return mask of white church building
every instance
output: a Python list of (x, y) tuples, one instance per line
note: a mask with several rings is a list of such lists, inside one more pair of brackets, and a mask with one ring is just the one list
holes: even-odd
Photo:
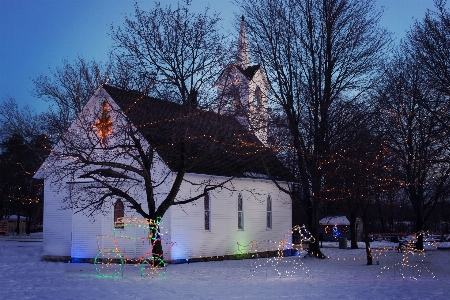
[[(268, 146), (267, 137), (267, 78), (261, 66), (250, 66), (244, 21), (242, 19), (237, 61), (227, 67), (217, 81), (218, 96), (230, 97), (230, 89), (237, 88), (239, 92), (231, 104), (221, 111), (203, 111), (199, 109), (193, 116), (191, 122), (197, 137), (211, 137), (187, 145), (187, 157), (196, 157), (202, 163), (196, 164), (186, 173), (177, 195), (179, 202), (193, 196), (208, 183), (223, 183), (221, 187), (210, 191), (207, 195), (189, 203), (169, 206), (159, 225), (165, 261), (176, 261), (197, 258), (243, 254), (250, 250), (246, 246), (253, 242), (260, 245), (258, 251), (273, 250), (277, 245), (267, 243), (280, 241), (289, 235), (291, 227), (292, 203), (290, 196), (279, 188), (289, 190), (289, 182), (292, 177)], [(78, 170), (69, 176), (60, 177), (57, 171), (78, 158), (55, 156), (61, 149), (72, 146), (60, 140), (34, 177), (44, 181), (43, 259), (86, 261), (94, 258), (104, 249), (115, 249), (124, 257), (135, 259), (146, 256), (151, 248), (148, 238), (148, 230), (140, 226), (140, 216), (125, 199), (116, 196), (106, 197), (104, 189), (95, 187), (95, 182), (85, 174), (95, 172), (114, 181), (119, 177), (126, 190), (137, 199), (142, 199), (142, 208), (145, 209), (145, 189), (141, 179), (122, 174), (111, 165), (99, 163), (96, 171), (92, 166)], [(175, 103), (146, 96), (138, 92), (119, 89), (104, 84), (96, 90), (78, 117), (69, 128), (69, 133), (92, 132), (81, 136), (80, 144), (92, 142), (94, 136), (103, 133), (95, 130), (100, 118), (109, 123), (108, 131), (124, 125), (125, 119), (140, 131), (141, 145), (151, 145), (155, 150), (152, 173), (156, 182), (154, 196), (158, 205), (169, 192), (177, 173), (173, 154), (164, 148), (176, 134), (180, 105)], [(95, 212), (83, 209), (82, 199), (91, 199), (96, 196), (103, 201)], [(112, 155), (112, 150), (98, 146), (90, 155)], [(208, 140), (215, 142), (214, 151), (206, 151)], [(127, 157), (117, 156), (121, 163), (127, 163)]]

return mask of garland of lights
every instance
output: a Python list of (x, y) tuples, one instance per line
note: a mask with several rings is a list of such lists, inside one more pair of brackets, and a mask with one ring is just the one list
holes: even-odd
[[(135, 218), (131, 219), (127, 218), (118, 218), (115, 224), (119, 229), (131, 227), (149, 230), (149, 233), (147, 237), (139, 238), (122, 235), (118, 235), (115, 227), (113, 236), (105, 235), (96, 235), (99, 252), (95, 258), (94, 263), (97, 273), (103, 277), (114, 277), (122, 273), (124, 264), (134, 264), (135, 266), (140, 265), (141, 277), (146, 277), (150, 275), (156, 275), (162, 278), (165, 274), (166, 265), (163, 259), (157, 254), (152, 254), (152, 249), (156, 241), (161, 239), (157, 230), (161, 220), (159, 217), (157, 220), (145, 219), (144, 220)], [(120, 252), (118, 240), (124, 240), (143, 241), (149, 240), (152, 248), (139, 258), (130, 258)], [(102, 249), (100, 241), (101, 238), (113, 238), (114, 249)]]

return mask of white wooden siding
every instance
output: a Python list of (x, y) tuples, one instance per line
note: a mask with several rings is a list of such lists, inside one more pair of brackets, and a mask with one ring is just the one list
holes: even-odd
[(49, 181), (45, 181), (44, 186), (44, 208), (43, 231), (43, 256), (71, 256), (71, 240), (72, 218), (72, 210), (62, 210), (63, 200), (67, 195), (68, 191), (67, 189), (59, 190), (49, 184)]
[[(203, 199), (181, 206), (172, 207), (172, 213), (171, 218), (172, 224), (171, 239), (175, 244), (171, 252), (171, 259), (175, 260), (209, 256), (219, 256), (246, 253), (249, 249), (245, 247), (241, 247), (242, 252), (238, 251), (238, 243), (243, 246), (247, 246), (252, 241), (256, 241), (260, 246), (259, 251), (276, 249), (279, 241), (288, 234), (291, 227), (291, 202), (289, 196), (279, 191), (273, 183), (269, 181), (248, 179), (237, 179), (233, 181), (234, 192), (227, 189), (211, 191), (211, 231), (204, 231)], [(238, 230), (237, 215), (237, 198), (240, 191), (244, 200), (244, 230)], [(268, 231), (266, 227), (266, 200), (269, 193), (272, 197), (272, 214), (273, 227)], [(188, 197), (192, 192), (188, 184), (184, 183), (180, 191), (179, 198)], [(187, 174), (189, 181), (200, 182), (208, 178), (205, 176)]]
[(81, 212), (80, 212), (73, 215), (72, 222), (72, 249), (71, 254), (72, 258), (93, 258), (97, 255), (98, 251), (97, 242), (96, 236), (101, 234), (102, 226), (99, 216), (102, 214), (91, 217), (85, 215)]

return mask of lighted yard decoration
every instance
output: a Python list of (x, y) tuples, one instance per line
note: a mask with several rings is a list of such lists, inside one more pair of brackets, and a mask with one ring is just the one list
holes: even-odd
[[(155, 242), (161, 238), (158, 232), (159, 220), (142, 219), (134, 218), (118, 218), (115, 223), (114, 236), (104, 235), (96, 235), (99, 252), (95, 258), (94, 263), (97, 273), (104, 277), (114, 277), (122, 273), (124, 264), (129, 264), (140, 265), (141, 277), (146, 277), (150, 275), (155, 275), (162, 277), (165, 273), (165, 269), (166, 265), (162, 258), (155, 254), (152, 254), (152, 249)], [(149, 250), (138, 258), (130, 258), (120, 250), (120, 241), (129, 240), (142, 243), (149, 242)], [(126, 230), (118, 232), (117, 228), (123, 229), (132, 228), (139, 230), (146, 231), (148, 234), (143, 237), (134, 237), (120, 234)], [(104, 248), (105, 243), (113, 246)], [(112, 244), (106, 241), (112, 241)]]
[[(303, 226), (295, 225), (289, 232), (284, 235), (280, 241), (272, 241), (268, 240), (262, 241), (252, 241), (245, 246), (238, 243), (238, 250), (242, 253), (254, 253), (257, 258), (251, 265), (251, 278), (255, 275), (257, 271), (264, 270), (267, 278), (268, 276), (268, 269), (273, 269), (279, 277), (285, 276), (290, 277), (294, 276), (298, 272), (300, 268), (311, 278), (313, 278), (309, 271), (302, 261), (300, 255), (289, 257), (285, 256), (286, 251), (298, 251), (297, 255), (303, 250), (302, 246), (304, 242), (310, 243), (314, 243), (314, 238), (310, 232)], [(277, 251), (278, 256), (272, 257), (259, 258), (259, 253), (269, 251)], [(292, 232), (299, 232), (301, 242), (299, 245), (291, 243), (292, 239)], [(265, 249), (261, 246), (268, 245)], [(306, 250), (305, 253), (309, 253)]]
[(100, 118), (99, 118), (95, 124), (95, 126), (97, 129), (100, 140), (103, 146), (105, 144), (107, 136), (111, 133), (112, 129), (112, 122), (111, 118), (109, 114), (109, 109), (108, 104), (106, 100), (104, 100), (102, 104), (102, 110)]
[[(415, 246), (419, 235), (423, 235), (426, 234), (422, 231), (414, 235), (407, 243), (403, 245), (399, 245), (399, 250), (401, 249), (403, 253), (402, 261), (397, 262), (390, 266), (385, 266), (381, 268), (380, 272), (377, 276), (378, 279), (386, 271), (391, 270), (394, 279), (397, 273), (400, 275), (403, 280), (409, 279), (417, 280), (421, 275), (424, 269), (434, 280), (436, 277), (433, 273), (424, 263), (425, 255), (425, 251), (416, 249)], [(411, 272), (411, 276), (406, 276), (407, 272)]]

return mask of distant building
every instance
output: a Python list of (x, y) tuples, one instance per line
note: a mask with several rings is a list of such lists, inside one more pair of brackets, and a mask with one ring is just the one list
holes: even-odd
[[(322, 218), (319, 222), (319, 234), (323, 237), (323, 241), (338, 241), (339, 238), (347, 238), (349, 241), (351, 237), (350, 228), (350, 223), (347, 218), (348, 217), (342, 216), (333, 216), (329, 217)], [(362, 220), (358, 218), (356, 222), (356, 233), (357, 241), (362, 241), (363, 235), (363, 229)]]
[[(17, 234), (17, 226), (18, 216), (16, 215), (12, 215), (8, 218), (2, 219), (0, 222), (0, 235), (6, 235)], [(22, 234), (26, 232), (26, 217), (22, 216), (20, 216), (19, 222), (19, 234)]]

